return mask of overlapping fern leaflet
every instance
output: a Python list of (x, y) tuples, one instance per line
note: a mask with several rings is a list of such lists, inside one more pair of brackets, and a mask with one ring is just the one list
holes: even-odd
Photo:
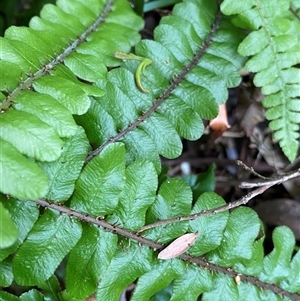
[[(49, 189), (49, 179), (40, 167), (33, 161), (44, 162), (53, 162), (63, 155), (67, 140), (71, 140), (80, 130), (71, 116), (84, 114), (90, 106), (91, 98), (103, 95), (107, 72), (107, 66), (118, 66), (120, 62), (112, 57), (116, 47), (123, 51), (129, 51), (140, 39), (138, 32), (142, 27), (143, 23), (142, 19), (134, 14), (126, 0), (117, 0), (100, 1), (96, 0), (82, 1), (59, 0), (56, 5), (45, 5), (41, 12), (41, 17), (34, 17), (30, 22), (30, 28), (11, 27), (6, 30), (5, 36), (0, 39), (0, 52), (1, 70), (0, 87), (1, 95), (0, 118), (1, 162), (2, 171), (5, 175), (0, 182), (0, 191), (24, 199), (34, 199), (45, 196)], [(85, 149), (76, 154), (78, 159), (81, 163), (77, 165), (77, 177), (88, 149), (86, 136), (81, 135), (81, 143), (85, 144)], [(74, 186), (75, 177), (69, 184)]]
[[(246, 64), (249, 71), (256, 73), (254, 80), (255, 85), (262, 88), (262, 93), (266, 96), (262, 103), (267, 109), (266, 116), (270, 121), (270, 127), (274, 132), (274, 138), (278, 140), (283, 151), (290, 161), (294, 160), (297, 154), (299, 147), (300, 100), (300, 73), (299, 69), (296, 65), (300, 63), (299, 42), (300, 42), (299, 33), (300, 29), (299, 14), (299, 3), (295, 1), (292, 7), (289, 0), (267, 1), (253, 0), (249, 1), (225, 0), (222, 4), (221, 8), (223, 13), (229, 15), (237, 14), (233, 21), (234, 24), (243, 28), (251, 30), (251, 32), (239, 46), (239, 53), (250, 58)], [(288, 9), (292, 8), (294, 14)]]
[[(280, 300), (280, 296), (273, 293), (277, 290), (287, 300), (295, 300), (300, 291), (299, 274), (299, 252), (291, 259), (295, 241), (293, 234), (287, 227), (279, 227), (273, 232), (274, 250), (264, 258), (263, 246), (264, 236), (257, 214), (249, 208), (237, 208), (230, 213), (226, 211), (215, 215), (208, 215), (192, 221), (177, 222), (148, 230), (137, 236), (133, 232), (144, 225), (159, 220), (177, 217), (225, 205), (225, 200), (213, 192), (205, 192), (197, 200), (193, 200), (192, 191), (188, 184), (179, 179), (165, 179), (159, 186), (154, 165), (149, 161), (136, 161), (125, 168), (125, 149), (123, 143), (116, 143), (109, 146), (91, 162), (91, 169), (95, 164), (99, 173), (89, 173), (90, 183), (99, 183), (90, 187), (88, 194), (92, 199), (91, 203), (79, 207), (79, 197), (85, 198), (84, 194), (74, 197), (71, 202), (71, 207), (85, 212), (92, 216), (105, 215), (99, 218), (114, 224), (114, 234), (92, 224), (95, 219), (87, 223), (72, 218), (72, 214), (58, 214), (57, 210), (47, 209), (37, 221), (38, 208), (32, 203), (12, 199), (4, 204), (21, 233), (18, 241), (10, 248), (0, 250), (0, 270), (5, 270), (7, 287), (13, 279), (23, 286), (38, 286), (53, 296), (65, 300), (82, 300), (96, 291), (96, 299), (117, 301), (124, 288), (137, 279), (137, 283), (131, 300), (148, 300), (159, 291), (171, 285), (170, 300), (196, 300), (200, 296), (205, 300), (220, 300), (226, 291), (227, 300), (265, 300), (266, 298)], [(157, 258), (158, 251), (149, 247), (154, 242), (166, 244), (186, 232), (199, 233), (197, 240), (188, 252), (192, 256), (163, 260)], [(69, 252), (66, 273), (66, 290), (61, 292), (56, 278), (53, 274), (59, 264)], [(111, 177), (112, 170), (116, 170), (115, 180), (124, 179), (118, 188), (114, 190), (105, 181)], [(241, 283), (237, 285), (230, 274), (233, 271), (241, 276)], [(118, 156), (118, 160), (113, 167), (106, 163), (111, 158)], [(118, 237), (119, 225), (131, 241), (123, 237)], [(139, 188), (143, 175), (147, 175), (147, 181), (143, 181), (143, 188)], [(114, 211), (112, 209), (119, 195), (119, 202)], [(254, 276), (252, 284), (245, 276)], [(144, 246), (137, 243), (143, 237)], [(267, 283), (272, 283), (272, 289), (267, 287)], [(80, 184), (83, 193), (87, 189)], [(129, 191), (129, 200), (124, 196)], [(24, 210), (15, 210), (23, 205)], [(0, 284), (5, 283), (0, 275)], [(8, 256), (15, 251), (14, 257)]]
[(136, 46), (135, 51), (137, 55), (151, 59), (153, 62), (142, 75), (142, 83), (150, 93), (143, 93), (135, 86), (134, 77), (138, 62), (127, 61), (119, 68), (109, 72), (105, 95), (97, 99), (86, 115), (79, 116), (76, 120), (86, 129), (89, 140), (101, 150), (106, 145), (114, 141), (123, 141), (126, 146), (128, 163), (140, 159), (150, 159), (159, 171), (160, 165), (159, 154), (169, 158), (174, 158), (181, 154), (182, 147), (180, 137), (192, 140), (199, 138), (202, 134), (203, 128), (201, 118), (212, 119), (217, 115), (218, 105), (225, 102), (227, 98), (227, 88), (238, 85), (241, 80), (237, 70), (243, 66), (243, 58), (236, 54), (236, 49), (243, 36), (226, 18), (222, 18), (216, 2), (198, 1), (187, 1), (176, 6), (171, 16), (163, 18), (159, 26), (154, 31), (154, 41), (143, 40)]

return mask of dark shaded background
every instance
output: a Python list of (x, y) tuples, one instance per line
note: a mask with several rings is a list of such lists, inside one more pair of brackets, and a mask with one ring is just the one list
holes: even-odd
[(31, 17), (38, 15), (40, 11), (44, 4), (49, 3), (55, 3), (55, 0), (0, 0), (0, 35), (3, 36), (5, 29), (12, 25), (23, 26), (21, 25), (27, 26)]

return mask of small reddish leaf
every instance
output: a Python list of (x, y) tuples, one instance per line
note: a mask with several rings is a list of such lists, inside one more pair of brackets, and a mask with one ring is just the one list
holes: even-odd
[(183, 235), (175, 240), (158, 254), (158, 259), (170, 259), (178, 256), (182, 254), (192, 246), (195, 242), (199, 234), (197, 233), (189, 233)]

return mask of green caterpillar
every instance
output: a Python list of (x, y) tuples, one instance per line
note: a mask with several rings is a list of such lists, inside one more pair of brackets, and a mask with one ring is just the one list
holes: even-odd
[(149, 90), (145, 89), (142, 85), (141, 80), (141, 76), (142, 72), (145, 76), (145, 68), (151, 64), (152, 64), (152, 60), (138, 56), (135, 55), (131, 53), (127, 54), (122, 52), (115, 52), (114, 55), (115, 57), (123, 60), (130, 59), (136, 60), (140, 61), (140, 64), (139, 64), (135, 73), (135, 80), (136, 84), (140, 91), (141, 91), (144, 93), (149, 93)]

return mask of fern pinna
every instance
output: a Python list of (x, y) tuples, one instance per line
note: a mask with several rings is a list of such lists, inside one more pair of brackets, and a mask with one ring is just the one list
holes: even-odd
[[(82, 137), (78, 141), (78, 151), (68, 156), (78, 156), (75, 161), (80, 162), (75, 171), (69, 158), (65, 158), (74, 176), (74, 182), (80, 171), (88, 146), (83, 133), (74, 121), (73, 114), (82, 115), (89, 109), (92, 97), (100, 97), (104, 92), (102, 85), (106, 81), (107, 73), (107, 66), (119, 66), (119, 61), (112, 56), (116, 47), (128, 52), (140, 38), (137, 31), (141, 29), (143, 24), (142, 19), (134, 14), (126, 1), (102, 1), (71, 2), (62, 0), (57, 2), (57, 6), (46, 4), (41, 12), (41, 17), (34, 17), (30, 22), (30, 28), (23, 28), (11, 27), (5, 31), (5, 37), (1, 39), (1, 70), (0, 97), (2, 101), (0, 116), (3, 172), (7, 175), (2, 179), (0, 189), (3, 193), (7, 193), (23, 199), (34, 199), (44, 196), (49, 189), (49, 174), (59, 173), (59, 163), (54, 171), (52, 162), (58, 159), (62, 160), (66, 152), (66, 147), (78, 135)], [(24, 155), (41, 163), (43, 167), (28, 159)], [(51, 162), (50, 170), (46, 166), (45, 162)], [(82, 15), (79, 22), (77, 17), (78, 13)]]
[[(1, 113), (2, 172), (0, 213), (7, 227), (3, 227), (0, 254), (0, 286), (9, 287), (13, 281), (22, 286), (35, 287), (17, 297), (3, 291), (0, 295), (1, 300), (83, 300), (96, 291), (96, 300), (118, 300), (123, 290), (130, 284), (137, 281), (131, 300), (148, 300), (167, 287), (171, 288), (169, 300), (226, 300), (300, 300), (300, 251), (292, 257), (295, 243), (294, 234), (286, 227), (278, 227), (273, 234), (274, 250), (264, 257), (263, 241), (265, 237), (261, 224), (255, 212), (248, 208), (240, 207), (230, 212), (226, 210), (216, 214), (207, 214), (197, 218), (182, 218), (224, 206), (224, 199), (209, 190), (193, 200), (193, 190), (184, 180), (168, 178), (162, 173), (159, 155), (174, 159), (182, 152), (181, 139), (197, 140), (203, 133), (202, 118), (211, 119), (217, 115), (218, 105), (227, 101), (227, 88), (237, 86), (240, 82), (239, 71), (246, 60), (236, 52), (246, 34), (234, 25), (237, 21), (224, 16), (217, 1), (196, 0), (179, 3), (174, 8), (171, 16), (164, 17), (155, 31), (153, 40), (141, 40), (137, 32), (143, 27), (142, 19), (135, 15), (126, 1), (70, 0), (58, 0), (56, 6), (46, 5), (41, 12), (41, 17), (32, 19), (28, 28), (9, 27), (1, 41), (1, 69), (5, 75), (1, 80)], [(195, 243), (186, 253), (170, 260), (160, 260), (157, 255), (162, 248), (185, 233), (198, 233)], [(119, 68), (120, 60), (114, 56), (116, 51), (128, 53), (135, 44), (135, 55), (152, 60), (142, 76), (143, 85), (150, 93), (144, 93), (136, 86), (134, 78), (139, 62), (127, 59)], [(65, 288), (61, 288), (55, 271), (62, 262), (66, 264)], [(162, 226), (148, 227), (164, 219)]]
[(250, 57), (246, 64), (248, 70), (256, 73), (254, 80), (255, 85), (262, 88), (262, 93), (267, 96), (263, 99), (263, 104), (267, 110), (266, 117), (271, 121), (269, 126), (274, 132), (274, 137), (280, 144), (283, 151), (290, 161), (293, 161), (297, 156), (299, 145), (300, 103), (299, 99), (300, 95), (300, 72), (296, 65), (300, 63), (299, 44), (300, 19), (299, 14), (300, 6), (298, 1), (283, 0), (271, 1), (249, 1), (243, 2), (236, 0), (225, 0), (221, 6), (223, 13), (227, 15), (235, 15), (233, 21), (235, 25), (252, 31), (243, 41), (239, 46), (238, 50), (241, 55)]

